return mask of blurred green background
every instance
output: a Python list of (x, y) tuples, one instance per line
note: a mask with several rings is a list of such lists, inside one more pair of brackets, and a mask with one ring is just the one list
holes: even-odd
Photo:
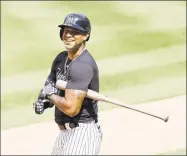
[[(34, 113), (32, 106), (49, 73), (51, 67), (51, 63), (58, 53), (64, 50), (63, 44), (59, 37), (59, 31), (58, 24), (63, 23), (64, 18), (68, 13), (75, 12), (83, 13), (90, 19), (92, 27), (91, 37), (87, 45), (88, 50), (92, 53), (98, 64), (100, 72), (100, 93), (113, 97), (130, 104), (134, 104), (186, 94), (186, 1), (143, 1), (139, 2), (135, 1), (96, 1), (5, 1), (1, 1), (1, 129), (7, 129), (12, 127), (53, 120), (54, 109), (48, 109), (43, 115), (39, 116)], [(113, 105), (99, 102), (99, 112), (117, 107)], [(185, 152), (187, 149), (180, 149), (180, 154)]]
[[(62, 24), (66, 14), (73, 12), (77, 12), (85, 14), (90, 20), (92, 26), (91, 37), (87, 45), (88, 50), (92, 53), (98, 64), (100, 71), (100, 90), (102, 94), (114, 97), (130, 104), (134, 104), (186, 94), (186, 1), (144, 1), (138, 2), (134, 1), (130, 2), (126, 1), (77, 1), (2, 1), (1, 4), (1, 118), (1, 128), (6, 129), (17, 126), (46, 121), (54, 119), (53, 114), (54, 109), (49, 109), (41, 116), (35, 115), (32, 106), (49, 73), (51, 67), (51, 63), (58, 53), (64, 50), (63, 44), (59, 37), (59, 31), (58, 24)], [(110, 104), (103, 103), (99, 103), (99, 112), (116, 107)]]

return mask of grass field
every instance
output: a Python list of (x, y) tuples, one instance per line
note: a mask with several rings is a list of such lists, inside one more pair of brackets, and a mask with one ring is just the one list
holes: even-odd
[[(91, 38), (87, 45), (88, 49), (92, 54), (98, 63), (100, 71), (100, 89), (101, 93), (117, 98), (130, 104), (134, 104), (166, 98), (186, 94), (186, 2), (175, 1), (131, 2), (126, 1), (111, 2), (77, 1), (43, 1), (3, 1), (1, 4), (1, 100), (1, 129), (8, 129), (13, 127), (51, 120), (53, 120), (53, 109), (48, 110), (41, 116), (35, 115), (32, 108), (32, 104), (35, 100), (49, 72), (53, 60), (58, 53), (64, 50), (63, 44), (59, 37), (59, 31), (58, 24), (62, 23), (65, 15), (70, 12), (80, 12), (85, 14), (90, 18), (92, 26)], [(116, 107), (112, 105), (104, 103), (99, 103), (99, 112)]]

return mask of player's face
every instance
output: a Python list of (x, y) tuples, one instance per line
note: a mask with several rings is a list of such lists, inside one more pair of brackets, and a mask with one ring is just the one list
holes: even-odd
[(75, 29), (69, 27), (65, 27), (64, 29), (63, 36), (62, 36), (64, 44), (67, 49), (75, 49), (73, 48), (77, 49), (81, 46), (84, 41), (84, 40), (87, 36), (87, 34), (79, 31)]

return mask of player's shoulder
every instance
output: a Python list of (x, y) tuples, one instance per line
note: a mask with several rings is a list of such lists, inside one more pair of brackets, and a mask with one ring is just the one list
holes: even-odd
[(84, 64), (84, 63), (92, 66), (97, 64), (96, 63), (96, 62), (94, 58), (91, 54), (86, 48), (85, 50), (80, 56), (79, 60)]
[[(86, 50), (76, 59), (76, 60), (72, 62), (71, 69), (74, 71), (78, 71), (82, 72), (95, 71), (97, 72), (98, 71), (98, 67), (92, 55)], [(80, 70), (81, 68), (81, 71)]]
[(67, 57), (68, 53), (67, 51), (63, 51), (59, 53), (58, 53), (55, 58), (56, 61), (60, 61)]
[(59, 53), (58, 53), (56, 57), (61, 58), (65, 57), (69, 54), (68, 53), (67, 51), (63, 51)]

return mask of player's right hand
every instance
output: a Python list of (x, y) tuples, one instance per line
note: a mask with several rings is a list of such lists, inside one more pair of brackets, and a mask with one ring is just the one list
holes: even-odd
[(57, 94), (58, 90), (55, 86), (54, 84), (49, 83), (48, 85), (44, 86), (43, 91), (42, 89), (42, 93), (45, 99), (49, 99), (47, 98), (53, 94)]

